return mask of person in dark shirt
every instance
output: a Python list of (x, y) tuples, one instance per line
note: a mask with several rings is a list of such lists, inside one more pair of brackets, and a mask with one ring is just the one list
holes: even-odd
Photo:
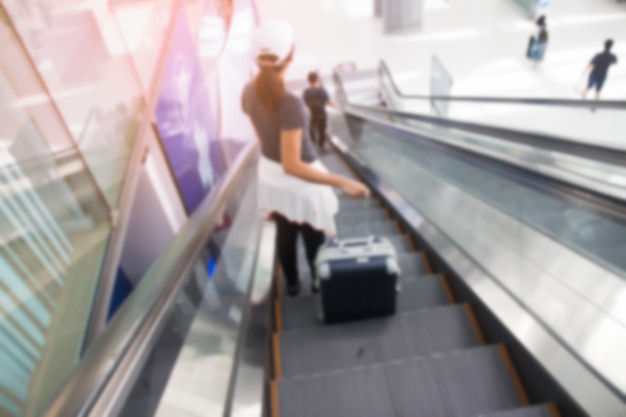
[(617, 57), (613, 54), (610, 51), (613, 45), (613, 40), (607, 39), (604, 44), (604, 51), (595, 55), (585, 70), (585, 73), (590, 70), (587, 86), (582, 95), (585, 99), (589, 90), (595, 88), (596, 92), (596, 100), (600, 99), (600, 93), (605, 82), (609, 67), (612, 65), (617, 63)]
[(326, 136), (327, 122), (326, 105), (334, 106), (334, 104), (330, 99), (328, 94), (324, 88), (320, 86), (319, 77), (315, 71), (308, 74), (308, 80), (310, 87), (306, 89), (303, 95), (304, 101), (309, 109), (311, 117), (309, 126), (310, 132), (310, 137), (319, 149), (323, 149)]

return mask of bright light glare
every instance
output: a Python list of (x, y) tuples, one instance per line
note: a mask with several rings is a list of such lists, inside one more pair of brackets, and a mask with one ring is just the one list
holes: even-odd
[(424, 10), (442, 10), (450, 8), (450, 3), (444, 0), (426, 0), (424, 3)]
[(374, 1), (352, 0), (344, 0), (342, 5), (348, 17), (353, 18), (372, 18), (374, 10), (373, 9)]
[(395, 36), (390, 39), (391, 42), (402, 43), (425, 41), (445, 41), (465, 39), (475, 38), (481, 36), (480, 32), (474, 28), (465, 28), (456, 30), (435, 32), (431, 33), (426, 33), (409, 36)]

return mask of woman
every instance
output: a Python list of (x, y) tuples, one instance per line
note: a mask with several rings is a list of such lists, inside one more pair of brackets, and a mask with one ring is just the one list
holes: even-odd
[(314, 261), (318, 250), (325, 240), (325, 233), (332, 235), (336, 233), (334, 216), (338, 210), (338, 201), (331, 187), (337, 187), (353, 198), (366, 198), (370, 192), (363, 184), (341, 176), (329, 173), (317, 158), (308, 134), (306, 114), (304, 104), (299, 97), (284, 89), (284, 75), (293, 57), (293, 29), (285, 22), (274, 21), (261, 24), (254, 34), (252, 45), (253, 53), (260, 70), (254, 81), (245, 87), (242, 97), (242, 109), (250, 118), (260, 141), (261, 155), (258, 169), (260, 210), (267, 215), (272, 214), (277, 224), (277, 250), (280, 263), (287, 282), (287, 293), (293, 296), (298, 294), (300, 290), (296, 247), (298, 235), (302, 235), (313, 279), (312, 290), (317, 293), (318, 287), (314, 266)]
[(546, 18), (542, 15), (537, 19), (536, 23), (539, 29), (538, 34), (533, 43), (531, 47), (530, 54), (531, 59), (535, 62), (535, 66), (543, 59), (545, 51), (548, 41), (548, 32), (546, 26)]

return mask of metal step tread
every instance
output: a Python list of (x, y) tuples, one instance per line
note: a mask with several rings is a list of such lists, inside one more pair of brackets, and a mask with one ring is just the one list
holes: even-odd
[(383, 220), (389, 220), (386, 213), (383, 209), (377, 208), (370, 210), (368, 213), (364, 210), (351, 210), (339, 211), (335, 217), (336, 224), (342, 223), (349, 224), (361, 224), (367, 221), (372, 222)]
[(502, 351), (503, 345), (474, 348), (426, 357), (416, 358), (316, 376), (296, 378), (274, 382), (277, 392), (280, 417), (296, 417), (331, 416), (343, 417), (416, 416), (468, 417), (521, 407), (524, 400), (514, 382)]
[[(402, 288), (398, 296), (397, 312), (401, 313), (447, 305), (451, 303), (449, 294), (444, 286), (442, 278), (436, 275), (429, 275), (402, 281)], [(284, 332), (318, 326), (322, 325), (319, 318), (319, 295), (313, 295), (294, 297), (284, 297), (276, 301), (278, 305), (281, 325), (279, 330)]]
[(534, 406), (521, 408), (504, 411), (500, 411), (493, 413), (485, 414), (481, 414), (475, 417), (559, 417), (560, 415), (557, 408), (555, 404), (542, 404)]
[(415, 312), (401, 313), (391, 317), (327, 326), (321, 326), (282, 333), (278, 335), (281, 356), (280, 361), (282, 378), (314, 374), (369, 365), (468, 348), (480, 345), (479, 338), (474, 329), (468, 304), (446, 306)]
[(344, 210), (364, 210), (368, 209), (377, 210), (382, 210), (381, 206), (379, 205), (377, 201), (371, 198), (364, 200), (360, 200), (349, 198), (340, 198), (339, 201), (340, 208), (340, 212)]
[(399, 255), (403, 253), (409, 253), (414, 252), (413, 246), (409, 243), (409, 239), (408, 235), (404, 234), (398, 234), (394, 236), (386, 237), (394, 247)]
[(399, 234), (398, 230), (395, 223), (389, 220), (377, 220), (369, 223), (369, 225), (365, 223), (359, 224), (349, 224), (337, 223), (337, 236), (342, 239), (347, 238), (365, 237), (371, 235), (379, 237), (390, 237)]

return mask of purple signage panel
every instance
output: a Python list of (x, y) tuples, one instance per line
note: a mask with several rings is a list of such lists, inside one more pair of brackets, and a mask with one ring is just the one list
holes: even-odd
[(191, 214), (210, 191), (225, 170), (221, 148), (217, 135), (217, 109), (211, 108), (194, 42), (190, 33), (183, 7), (178, 10), (177, 18), (165, 67), (156, 110), (157, 125), (161, 140), (171, 168), (188, 213)]

